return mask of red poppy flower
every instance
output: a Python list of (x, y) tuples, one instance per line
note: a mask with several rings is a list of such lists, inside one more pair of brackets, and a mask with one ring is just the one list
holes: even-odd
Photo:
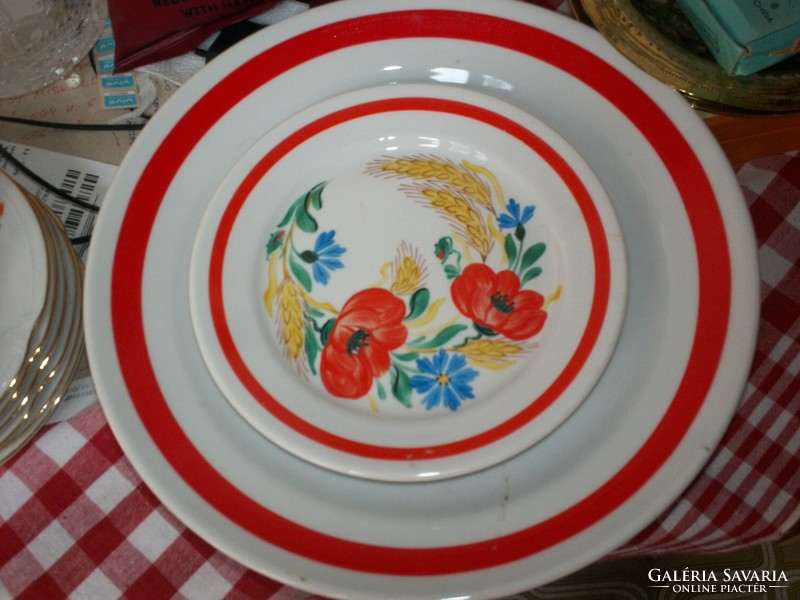
[(530, 338), (541, 330), (548, 314), (543, 310), (544, 296), (534, 291), (520, 289), (520, 279), (514, 272), (506, 270), (495, 273), (490, 267), (480, 263), (473, 263), (466, 267), (451, 285), (451, 296), (459, 311), (479, 325), (513, 340), (522, 340)]
[(387, 372), (390, 366), (390, 352), (405, 343), (408, 333), (402, 322), (407, 310), (405, 303), (388, 291), (380, 288), (370, 288), (354, 294), (345, 304), (335, 322), (321, 356), (320, 371), (322, 382), (326, 389), (335, 396), (345, 398), (359, 398), (367, 394), (372, 385), (373, 379)]

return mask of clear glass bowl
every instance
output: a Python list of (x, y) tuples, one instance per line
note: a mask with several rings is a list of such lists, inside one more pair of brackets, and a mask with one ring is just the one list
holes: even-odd
[(37, 90), (69, 74), (72, 68), (88, 54), (101, 32), (107, 9), (105, 0), (0, 0), (0, 97), (15, 97)]

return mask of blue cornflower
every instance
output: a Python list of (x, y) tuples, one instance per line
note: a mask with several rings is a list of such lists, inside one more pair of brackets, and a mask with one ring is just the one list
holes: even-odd
[(324, 285), (328, 283), (329, 279), (329, 271), (343, 268), (345, 266), (338, 257), (345, 253), (346, 249), (334, 242), (335, 230), (321, 233), (317, 238), (314, 245), (312, 270), (314, 279), (318, 282)]
[(412, 386), (419, 394), (426, 394), (422, 401), (423, 405), (429, 410), (437, 406), (441, 403), (452, 411), (456, 411), (464, 399), (474, 399), (474, 393), (470, 383), (480, 374), (477, 370), (467, 367), (466, 358), (461, 354), (455, 353), (448, 356), (444, 349), (440, 348), (438, 354), (430, 358), (422, 358), (417, 360), (417, 367), (423, 374), (412, 376), (411, 381)]
[(526, 206), (520, 214), (520, 206), (512, 197), (507, 204), (507, 213), (501, 214), (498, 218), (498, 224), (501, 229), (515, 229), (524, 226), (533, 217), (535, 206), (533, 205)]

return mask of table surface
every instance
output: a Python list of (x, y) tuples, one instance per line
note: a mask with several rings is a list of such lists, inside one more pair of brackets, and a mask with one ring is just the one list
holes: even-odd
[[(212, 548), (169, 513), (137, 475), (118, 445), (99, 406), (95, 405), (76, 416), (43, 429), (29, 446), (0, 469), (0, 597), (29, 598), (251, 598), (302, 599), (312, 595), (289, 588), (251, 571)], [(796, 528), (800, 519), (800, 152), (792, 151), (733, 164), (755, 227), (761, 276), (761, 318), (756, 351), (748, 383), (739, 408), (726, 433), (704, 470), (664, 514), (612, 556), (666, 553), (718, 553), (783, 538)], [(117, 138), (113, 143), (117, 153), (123, 154), (127, 146)]]

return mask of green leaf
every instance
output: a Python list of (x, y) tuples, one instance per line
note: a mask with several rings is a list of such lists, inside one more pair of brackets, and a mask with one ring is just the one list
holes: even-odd
[(380, 381), (376, 381), (376, 384), (378, 396), (380, 400), (385, 400), (387, 396), (386, 392), (384, 387)]
[(430, 292), (425, 288), (421, 288), (413, 293), (409, 301), (410, 308), (409, 313), (406, 319), (414, 319), (422, 315), (426, 311), (429, 304), (430, 296)]
[(321, 182), (315, 186), (307, 193), (306, 198), (306, 207), (318, 210), (322, 208), (322, 199), (321, 195), (323, 190), (327, 184), (327, 182)]
[(537, 277), (542, 273), (542, 269), (539, 267), (534, 267), (524, 274), (521, 280), (521, 285), (523, 285), (529, 281)]
[(316, 370), (315, 363), (320, 348), (313, 330), (307, 323), (305, 329), (304, 349), (308, 359), (308, 363), (312, 374), (316, 375)]
[(540, 242), (530, 247), (523, 255), (520, 267), (520, 272), (523, 272), (536, 262), (544, 253), (546, 249), (546, 243)]
[(467, 326), (462, 324), (455, 324), (447, 327), (443, 329), (431, 339), (425, 342), (423, 338), (407, 344), (409, 346), (420, 349), (432, 349), (440, 347), (449, 341), (458, 334), (467, 328)]
[(295, 213), (295, 218), (298, 227), (305, 232), (310, 233), (316, 232), (318, 228), (317, 222), (311, 214), (311, 210), (318, 210), (322, 208), (322, 200), (321, 193), (327, 183), (323, 182), (312, 188), (302, 199), (302, 201), (297, 202)]
[(289, 260), (290, 269), (294, 277), (306, 291), (310, 291), (312, 284), (311, 278), (307, 271), (297, 262), (294, 253), (290, 253)]
[(506, 234), (504, 246), (506, 255), (508, 259), (509, 264), (512, 264), (517, 257), (518, 251), (516, 244), (512, 235), (510, 234)]
[(297, 207), (295, 218), (297, 225), (302, 231), (309, 233), (313, 233), (317, 231), (318, 227), (317, 221), (307, 212), (305, 205), (301, 203)]
[(305, 194), (294, 201), (283, 218), (277, 226), (278, 230), (288, 224), (297, 210), (297, 206), (303, 203), (305, 196)]
[(406, 372), (394, 365), (393, 365), (390, 376), (392, 392), (393, 396), (402, 404), (407, 407), (411, 408), (411, 397), (413, 389), (410, 378)]
[(393, 358), (399, 361), (406, 362), (414, 361), (418, 358), (419, 354), (416, 352), (408, 352), (404, 353), (392, 353)]
[(320, 341), (323, 346), (327, 345), (329, 338), (335, 323), (335, 319), (329, 319), (323, 326), (320, 332)]
[(452, 265), (446, 265), (444, 271), (448, 279), (453, 279), (459, 276), (460, 274), (459, 270), (456, 266)]
[(473, 322), (473, 326), (480, 334), (484, 336), (491, 337), (498, 335), (499, 334), (491, 329), (477, 323)]
[(312, 306), (306, 306), (306, 311), (308, 315), (314, 318), (319, 318), (324, 317), (326, 313)]

